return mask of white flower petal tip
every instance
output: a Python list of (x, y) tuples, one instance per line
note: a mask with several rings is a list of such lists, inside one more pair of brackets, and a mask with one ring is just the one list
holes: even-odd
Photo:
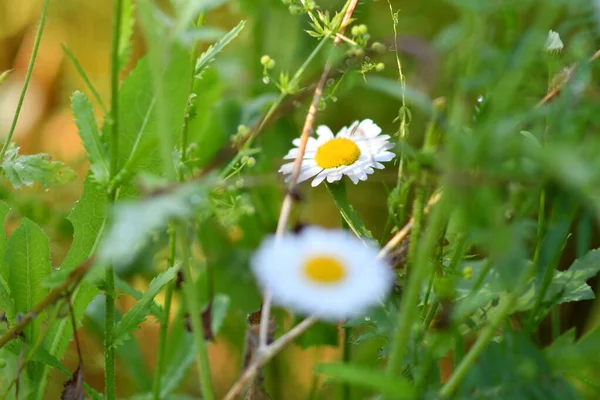
[(274, 303), (301, 314), (314, 314), (322, 319), (334, 321), (360, 316), (384, 300), (393, 287), (395, 276), (391, 267), (383, 260), (377, 258), (378, 249), (372, 245), (364, 245), (358, 238), (344, 230), (331, 230), (315, 227), (307, 227), (297, 234), (289, 233), (276, 242), (271, 236), (265, 239), (251, 259), (251, 267), (260, 285), (264, 288), (268, 288), (272, 294)]
[(550, 30), (547, 37), (545, 45), (545, 48), (547, 52), (557, 53), (562, 51), (564, 47), (564, 45), (558, 33), (552, 30)]
[[(354, 183), (366, 180), (366, 175), (373, 173), (374, 168), (379, 169), (383, 168), (382, 162), (388, 162), (394, 158), (395, 154), (389, 151), (394, 146), (389, 135), (381, 135), (382, 129), (370, 119), (355, 121), (348, 127), (343, 127), (335, 136), (328, 126), (322, 125), (316, 129), (317, 138), (309, 138), (307, 149), (302, 161), (303, 181), (315, 177), (310, 185), (314, 187), (325, 181), (330, 183), (342, 179), (343, 175), (347, 175)], [(292, 142), (294, 146), (283, 159), (289, 160), (297, 155), (300, 142), (298, 138)], [(291, 167), (293, 163), (289, 163), (280, 168), (279, 172), (289, 176), (292, 172)]]

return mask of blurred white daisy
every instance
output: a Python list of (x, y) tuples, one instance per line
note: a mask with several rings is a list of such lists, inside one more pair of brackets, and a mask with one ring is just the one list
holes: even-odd
[[(389, 150), (395, 146), (389, 142), (390, 135), (380, 135), (382, 130), (371, 119), (366, 119), (360, 122), (356, 121), (348, 128), (344, 126), (335, 136), (327, 126), (322, 125), (317, 128), (317, 138), (309, 137), (298, 180), (299, 183), (316, 175), (311, 185), (316, 186), (326, 179), (330, 183), (341, 179), (343, 175), (347, 175), (355, 184), (366, 179), (368, 174), (372, 174), (375, 169), (384, 169), (383, 163), (393, 159), (396, 155)], [(296, 147), (290, 150), (284, 159), (295, 159), (299, 151), (300, 139), (296, 139), (292, 142)], [(293, 169), (293, 161), (282, 166), (278, 171), (289, 176)]]
[(265, 239), (251, 260), (251, 267), (261, 286), (271, 291), (274, 303), (302, 314), (315, 314), (320, 318), (330, 320), (341, 320), (360, 315), (383, 300), (393, 287), (394, 274), (391, 268), (383, 261), (377, 258), (378, 248), (364, 245), (358, 238), (346, 231), (309, 227), (296, 234), (290, 232), (277, 241), (273, 236)]

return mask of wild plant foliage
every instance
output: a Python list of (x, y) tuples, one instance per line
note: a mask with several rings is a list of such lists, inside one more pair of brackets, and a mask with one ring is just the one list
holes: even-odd
[[(0, 208), (0, 320), (0, 399), (236, 399), (363, 399), (597, 399), (600, 395), (600, 332), (597, 315), (589, 311), (576, 322), (570, 314), (596, 303), (600, 258), (597, 223), (600, 213), (600, 118), (597, 108), (600, 8), (585, 0), (505, 1), (454, 0), (421, 2), (422, 11), (407, 2), (384, 1), (244, 0), (113, 0), (108, 98), (102, 96), (66, 42), (63, 53), (83, 82), (70, 96), (70, 108), (90, 167), (81, 178), (69, 164), (45, 154), (23, 154), (14, 135), (52, 4), (44, 0), (21, 97), (0, 154), (3, 199)], [(68, 225), (70, 248), (60, 260), (55, 259), (55, 226), (28, 208), (22, 193), (63, 193), (79, 177), (82, 192), (66, 217), (54, 225)], [(301, 357), (325, 346), (338, 350), (331, 356), (311, 359), (310, 388), (294, 380), (305, 362), (290, 360), (282, 370), (282, 351)], [(102, 357), (93, 357), (83, 343), (101, 342)], [(236, 20), (223, 30), (219, 13), (233, 14)], [(133, 46), (137, 34), (144, 43), (144, 55), (138, 58)], [(149, 325), (156, 329), (156, 344), (145, 337)], [(102, 371), (102, 385), (90, 379), (95, 370)], [(0, 86), (10, 78), (9, 70), (0, 74)]]

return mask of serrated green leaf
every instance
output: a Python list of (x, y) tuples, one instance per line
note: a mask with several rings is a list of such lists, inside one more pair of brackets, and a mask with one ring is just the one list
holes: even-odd
[(135, 23), (135, 3), (131, 0), (124, 0), (122, 5), (121, 16), (121, 29), (118, 44), (118, 56), (119, 70), (123, 70), (128, 64), (130, 56), (132, 44), (132, 39)]
[[(27, 313), (48, 294), (48, 290), (42, 286), (43, 279), (51, 273), (50, 250), (47, 236), (36, 224), (27, 218), (23, 218), (21, 224), (12, 234), (8, 240), (3, 259), (8, 269), (8, 277), (7, 281), (14, 303), (15, 313)], [(39, 334), (42, 318), (38, 318), (25, 329), (27, 340), (34, 340)]]
[(73, 226), (74, 233), (73, 242), (62, 264), (60, 269), (70, 271), (79, 265), (94, 253), (104, 230), (106, 222), (106, 216), (107, 198), (106, 194), (96, 182), (88, 175), (83, 184), (83, 191), (71, 212), (67, 218)]
[(76, 91), (71, 98), (71, 104), (72, 110), (78, 130), (79, 136), (81, 137), (83, 145), (86, 150), (88, 158), (90, 162), (90, 170), (95, 180), (100, 184), (106, 184), (109, 179), (109, 168), (107, 158), (107, 152), (101, 140), (94, 114), (93, 107), (91, 103), (82, 92)]
[(358, 214), (348, 200), (344, 182), (338, 182), (334, 183), (326, 183), (326, 187), (331, 195), (334, 202), (340, 213), (350, 228), (356, 235), (360, 239), (364, 241), (367, 239), (373, 239), (373, 235), (371, 233), (366, 227)]
[(245, 25), (245, 21), (242, 20), (238, 25), (231, 30), (213, 45), (210, 46), (205, 52), (201, 54), (197, 61), (195, 66), (194, 73), (197, 78), (201, 77), (203, 72), (212, 62), (218, 53), (220, 53), (231, 41), (237, 37)]
[(320, 364), (315, 367), (316, 372), (325, 374), (334, 380), (365, 388), (370, 389), (394, 399), (416, 399), (416, 392), (410, 381), (404, 378), (394, 377), (387, 375), (382, 372), (363, 366), (348, 364)]
[(3, 312), (9, 321), (14, 321), (15, 314), (13, 301), (10, 295), (10, 289), (7, 282), (8, 272), (7, 268), (3, 260), (4, 253), (6, 248), (6, 233), (4, 228), (6, 216), (10, 210), (10, 207), (7, 203), (0, 201), (0, 314)]
[(123, 317), (116, 325), (113, 334), (113, 346), (117, 346), (128, 335), (135, 329), (138, 328), (140, 323), (144, 321), (149, 312), (149, 305), (160, 291), (162, 287), (176, 277), (179, 267), (175, 266), (162, 273), (152, 280), (148, 288), (142, 297)]
[(73, 170), (64, 166), (62, 162), (58, 161), (52, 161), (50, 155), (44, 153), (29, 155), (19, 155), (19, 147), (12, 145), (6, 151), (1, 167), (7, 179), (10, 181), (14, 188), (19, 188), (23, 186), (32, 186), (36, 181), (45, 187), (67, 183), (73, 180), (76, 176)]
[[(61, 275), (71, 271), (87, 259), (94, 253), (105, 226), (107, 197), (105, 193), (89, 174), (83, 185), (83, 192), (68, 217), (73, 226), (74, 236), (72, 244), (59, 270)], [(49, 353), (58, 359), (62, 358), (73, 335), (72, 326), (70, 318), (63, 318), (55, 321), (50, 328), (45, 340), (45, 346)], [(83, 282), (72, 292), (71, 302), (76, 322), (80, 326), (86, 307), (100, 291), (94, 286)], [(41, 400), (44, 396), (46, 383), (49, 370), (45, 367), (37, 392), (37, 399)], [(48, 286), (49, 276), (43, 283)]]
[(189, 217), (197, 207), (204, 203), (206, 199), (206, 185), (196, 182), (182, 185), (172, 192), (148, 197), (140, 201), (122, 201), (113, 208), (113, 224), (103, 240), (98, 252), (98, 259), (101, 263), (114, 265), (116, 269), (126, 266), (133, 261), (136, 255), (146, 244), (150, 233), (165, 229), (169, 221), (173, 219), (183, 219)]
[[(123, 292), (128, 295), (139, 301), (143, 297), (143, 293), (138, 291), (135, 289), (125, 281), (119, 277), (115, 275), (115, 290)], [(162, 323), (164, 320), (164, 311), (156, 302), (152, 301), (149, 306), (150, 313), (154, 315), (158, 321)]]

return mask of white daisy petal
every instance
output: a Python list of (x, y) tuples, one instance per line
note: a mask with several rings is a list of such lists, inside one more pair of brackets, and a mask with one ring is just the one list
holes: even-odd
[(391, 268), (384, 262), (377, 258), (377, 248), (370, 246), (365, 246), (356, 237), (345, 231), (308, 227), (299, 234), (287, 234), (276, 243), (272, 237), (265, 239), (251, 260), (251, 267), (260, 285), (269, 288), (273, 296), (274, 303), (287, 307), (296, 312), (308, 314), (315, 314), (324, 319), (335, 321), (358, 316), (385, 299), (393, 286), (394, 274)]
[(328, 126), (324, 125), (319, 125), (316, 131), (316, 132), (319, 138), (323, 138), (328, 140), (334, 138), (334, 134), (333, 133)]
[[(315, 176), (311, 183), (313, 187), (324, 181), (333, 182), (340, 180), (346, 174), (355, 184), (360, 180), (366, 180), (368, 174), (373, 174), (375, 168), (380, 169), (384, 168), (383, 162), (391, 161), (395, 157), (394, 153), (390, 151), (394, 146), (389, 135), (381, 135), (381, 129), (371, 119), (366, 119), (360, 122), (355, 120), (349, 127), (343, 127), (335, 136), (326, 125), (319, 126), (316, 131), (317, 137), (308, 138), (306, 150), (303, 156), (302, 168), (300, 172), (300, 182)], [(283, 159), (287, 160), (295, 159), (299, 153), (300, 139), (294, 139), (293, 144), (297, 147), (290, 150)], [(291, 176), (293, 169), (293, 163), (285, 163), (278, 172)]]

